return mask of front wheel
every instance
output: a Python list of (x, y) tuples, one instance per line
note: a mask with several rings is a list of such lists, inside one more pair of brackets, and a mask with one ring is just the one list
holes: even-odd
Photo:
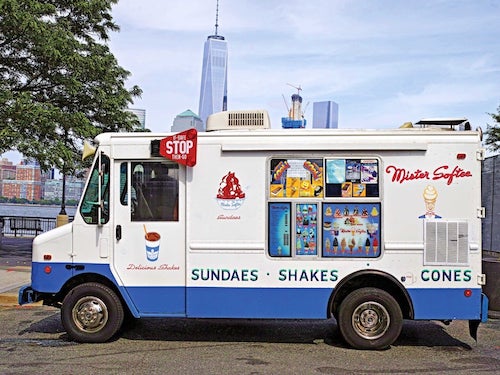
[(124, 312), (122, 304), (115, 292), (107, 286), (97, 283), (85, 283), (76, 287), (69, 292), (64, 299), (61, 310), (61, 318), (63, 326), (70, 337), (76, 341), (81, 342), (86, 342), (99, 343), (107, 341), (119, 330), (123, 322), (124, 316)]
[(375, 288), (363, 288), (351, 292), (342, 302), (339, 309), (338, 318), (339, 329), (344, 339), (348, 344), (357, 349), (383, 349), (389, 347), (398, 337), (401, 331), (403, 319), (401, 308), (395, 299), (388, 293), (382, 290)]

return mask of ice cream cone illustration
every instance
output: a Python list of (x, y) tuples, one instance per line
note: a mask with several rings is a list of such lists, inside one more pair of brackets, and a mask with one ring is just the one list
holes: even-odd
[(325, 248), (327, 253), (330, 253), (331, 249), (331, 245), (330, 240), (328, 237), (325, 242)]
[(440, 218), (440, 216), (437, 216), (434, 211), (438, 195), (438, 193), (436, 189), (431, 185), (427, 185), (423, 192), (423, 197), (425, 204), (426, 209), (426, 213), (423, 215), (419, 217), (421, 218)]
[(339, 234), (339, 224), (336, 220), (333, 225), (333, 232), (334, 236), (338, 236)]
[(352, 238), (349, 243), (349, 248), (351, 253), (352, 253), (354, 246), (355, 248), (356, 242), (354, 238)]
[(365, 248), (366, 254), (368, 254), (370, 249), (370, 245), (371, 245), (369, 240), (368, 237), (365, 243)]
[(337, 253), (338, 245), (338, 241), (336, 237), (335, 237), (333, 241), (333, 249), (335, 255)]
[(377, 253), (379, 244), (377, 238), (374, 238), (373, 243), (373, 249), (375, 255)]
[(342, 238), (340, 245), (341, 247), (341, 252), (344, 253), (346, 249), (347, 242), (346, 242), (345, 238)]

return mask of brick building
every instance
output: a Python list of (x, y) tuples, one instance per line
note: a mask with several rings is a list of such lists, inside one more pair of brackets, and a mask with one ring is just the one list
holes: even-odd
[(7, 182), (15, 180), (16, 176), (16, 166), (6, 158), (2, 158), (0, 161), (0, 196), (6, 196), (3, 192), (4, 190), (3, 186), (4, 182)]
[(29, 163), (24, 161), (14, 167), (11, 162), (4, 159), (0, 165), (0, 172), (1, 196), (9, 198), (18, 198), (27, 199), (28, 201), (39, 200), (42, 198), (41, 170), (37, 163)]

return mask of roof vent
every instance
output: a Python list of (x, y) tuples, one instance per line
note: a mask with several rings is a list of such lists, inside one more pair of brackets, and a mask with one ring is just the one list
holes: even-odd
[(213, 114), (208, 117), (206, 127), (206, 131), (223, 130), (252, 129), (270, 129), (270, 123), (268, 111), (262, 110), (241, 110), (239, 111), (225, 111)]

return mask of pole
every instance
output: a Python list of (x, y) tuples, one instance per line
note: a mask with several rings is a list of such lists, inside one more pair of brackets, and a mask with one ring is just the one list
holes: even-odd
[(61, 226), (68, 223), (69, 221), (68, 216), (65, 210), (65, 195), (66, 175), (65, 164), (63, 164), (62, 175), (62, 194), (61, 209), (57, 217), (56, 224), (57, 227)]

